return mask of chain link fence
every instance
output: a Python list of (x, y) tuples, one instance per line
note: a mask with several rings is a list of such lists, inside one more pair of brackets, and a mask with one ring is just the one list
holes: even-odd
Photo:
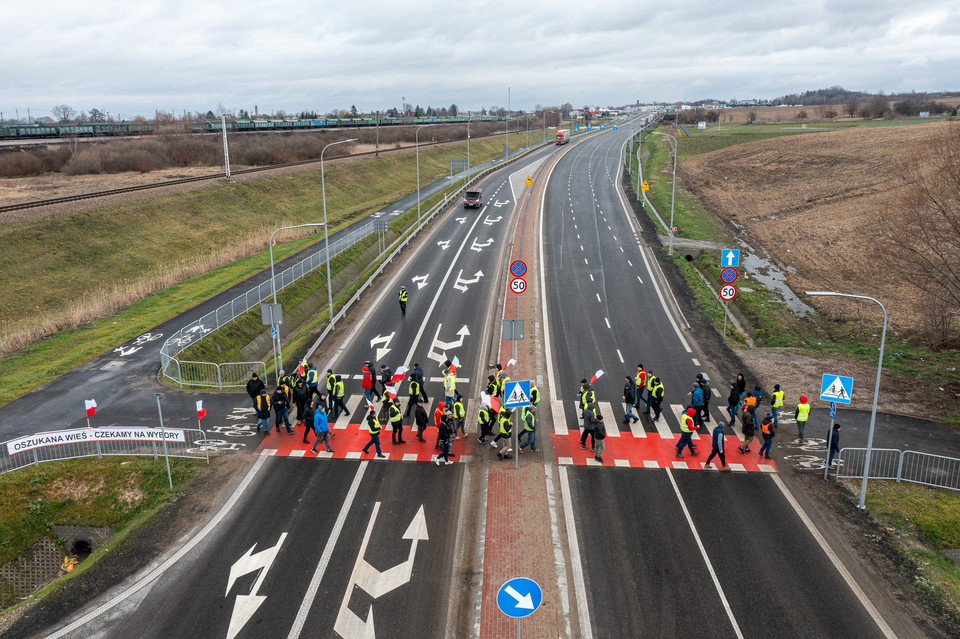
[(127, 456), (151, 456), (155, 459), (164, 455), (164, 437), (168, 456), (174, 457), (209, 459), (208, 448), (205, 444), (207, 438), (205, 432), (199, 429), (159, 428), (117, 427), (86, 428), (51, 431), (9, 440), (0, 444), (0, 473), (46, 462), (82, 457)]
[[(914, 451), (901, 451), (897, 449), (872, 449), (868, 479), (887, 479), (899, 482), (903, 481), (960, 491), (960, 459)], [(839, 451), (836, 474), (836, 479), (856, 479), (863, 478), (867, 448), (844, 448)]]

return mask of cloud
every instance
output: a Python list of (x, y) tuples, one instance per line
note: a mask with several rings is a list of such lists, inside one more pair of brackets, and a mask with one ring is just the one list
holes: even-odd
[(622, 104), (636, 101), (775, 96), (834, 84), (867, 91), (954, 90), (960, 61), (960, 11), (955, 2), (924, 0), (907, 5), (889, 0), (823, 0), (816, 2), (749, 0), (735, 4), (689, 0), (657, 5), (616, 0), (598, 6), (568, 1), (489, 2), (457, 4), (427, 0), (416, 4), (360, 2), (333, 4), (283, 0), (271, 3), (158, 1), (132, 3), (53, 0), (44, 4), (42, 19), (30, 4), (17, 3), (5, 8), (5, 23), (25, 27), (9, 30), (0, 44), (0, 57), (19, 62), (6, 68), (0, 108), (6, 115), (30, 107), (35, 115), (63, 102), (84, 110), (95, 107), (115, 113), (152, 115), (154, 110), (205, 111), (221, 103), (231, 109), (331, 110), (356, 104), (361, 110), (389, 109), (404, 102), (442, 107), (454, 102), (466, 109), (506, 105), (509, 85), (514, 108), (532, 108), (534, 104)]

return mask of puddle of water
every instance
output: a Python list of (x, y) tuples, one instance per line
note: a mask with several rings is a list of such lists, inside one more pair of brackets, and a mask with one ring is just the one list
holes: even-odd
[[(737, 242), (741, 249), (741, 268), (749, 272), (750, 278), (758, 282), (768, 289), (777, 291), (783, 299), (787, 307), (798, 317), (803, 318), (813, 313), (814, 309), (800, 300), (786, 283), (786, 276), (784, 271), (791, 274), (796, 273), (796, 269), (789, 266), (782, 268), (775, 264), (765, 249), (758, 250), (748, 244), (744, 240), (737, 238)], [(743, 233), (743, 227), (734, 223), (736, 228)]]

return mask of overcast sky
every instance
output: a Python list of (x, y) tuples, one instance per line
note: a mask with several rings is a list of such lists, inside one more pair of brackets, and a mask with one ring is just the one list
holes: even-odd
[(956, 0), (787, 0), (637, 2), (624, 0), (596, 3), (555, 0), (440, 2), (274, 0), (266, 2), (44, 0), (35, 5), (21, 0), (3, 3), (4, 36), (0, 40), (0, 109), (4, 117), (49, 115), (53, 106), (65, 103), (80, 111), (95, 108), (128, 118), (138, 114), (152, 117), (156, 109), (170, 112), (247, 109), (326, 112), (356, 105), (360, 111), (385, 110), (405, 102), (425, 107), (455, 104), (465, 109), (507, 105), (509, 85), (513, 109), (560, 104), (613, 106), (643, 101), (766, 98), (836, 85), (871, 92), (960, 90), (960, 3)]

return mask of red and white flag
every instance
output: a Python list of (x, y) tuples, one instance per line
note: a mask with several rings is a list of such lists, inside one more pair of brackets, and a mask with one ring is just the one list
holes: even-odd
[(376, 410), (374, 403), (369, 399), (366, 399), (366, 400), (369, 410), (374, 411)]
[(207, 410), (203, 406), (203, 401), (201, 400), (196, 401), (197, 415), (199, 421), (207, 415)]
[(516, 363), (516, 360), (511, 358), (507, 363), (505, 367), (509, 367)]
[(488, 407), (488, 408), (491, 407), (491, 397), (487, 394), (485, 392), (481, 391), (481, 396), (480, 396), (482, 404)]
[(93, 416), (96, 410), (97, 404), (95, 400), (91, 399), (89, 400), (85, 400), (86, 417), (89, 418)]
[(397, 395), (395, 386), (385, 386), (385, 391), (388, 396), (392, 399), (396, 399)]
[(407, 371), (410, 370), (405, 366), (401, 366), (396, 369), (391, 379), (391, 385), (395, 386), (396, 384), (405, 379)]
[(602, 370), (598, 370), (592, 377), (590, 381), (591, 385), (595, 383), (604, 373)]

